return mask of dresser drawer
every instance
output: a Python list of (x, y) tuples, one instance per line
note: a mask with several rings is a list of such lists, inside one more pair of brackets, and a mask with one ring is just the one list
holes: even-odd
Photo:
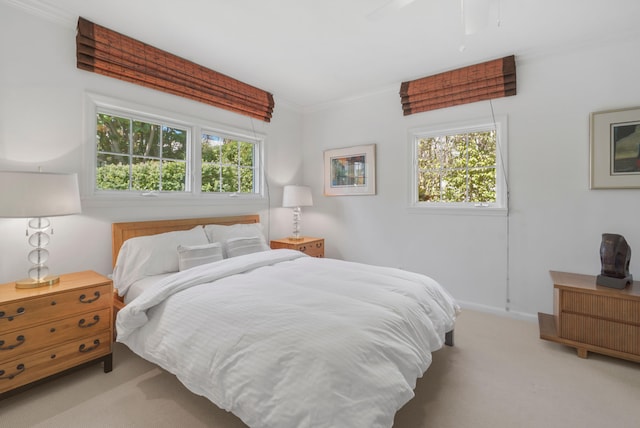
[(310, 256), (315, 257), (324, 257), (324, 245), (323, 241), (316, 241), (308, 243), (299, 245), (296, 249)]
[(272, 249), (291, 249), (299, 251), (313, 257), (324, 257), (324, 238), (304, 237), (299, 239), (288, 238), (273, 240), (269, 244)]
[(91, 360), (96, 359), (111, 353), (111, 339), (109, 330), (105, 332), (82, 339), (75, 340), (53, 347), (41, 352), (28, 354), (10, 361), (0, 363), (0, 393), (13, 389)]
[(592, 315), (597, 314), (598, 318), (614, 321), (632, 324), (640, 326), (640, 301), (609, 296), (598, 294), (594, 294), (577, 291), (563, 290), (561, 296), (561, 311), (579, 314)]
[(54, 318), (59, 318), (102, 308), (109, 308), (112, 304), (111, 284), (93, 287), (82, 288), (56, 293), (51, 293), (44, 296), (18, 301), (10, 302), (0, 305), (0, 334), (33, 325), (42, 323)]
[(14, 330), (10, 332), (0, 332), (0, 362), (7, 361), (22, 354), (43, 349), (55, 344), (82, 337), (89, 336), (110, 328), (111, 321), (109, 308), (103, 309), (49, 322), (32, 327)]
[(561, 337), (578, 342), (593, 345), (604, 348), (637, 355), (640, 355), (640, 326), (626, 324), (584, 315), (568, 313), (564, 313), (560, 315)]

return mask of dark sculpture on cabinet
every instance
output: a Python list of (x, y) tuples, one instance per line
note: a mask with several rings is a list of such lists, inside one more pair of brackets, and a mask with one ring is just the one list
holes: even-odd
[(633, 282), (633, 277), (629, 272), (629, 268), (631, 253), (631, 249), (623, 236), (617, 234), (605, 233), (602, 236), (602, 240), (600, 248), (600, 255), (602, 267), (601, 274), (597, 276), (596, 283), (598, 285), (614, 288), (622, 289)]

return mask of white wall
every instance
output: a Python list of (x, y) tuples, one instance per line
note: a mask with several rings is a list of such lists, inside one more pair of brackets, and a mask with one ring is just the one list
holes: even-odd
[[(552, 312), (553, 295), (548, 270), (561, 270), (592, 274), (600, 272), (599, 248), (603, 232), (621, 233), (636, 253), (640, 252), (640, 227), (637, 220), (640, 209), (640, 190), (589, 190), (589, 113), (595, 111), (638, 106), (640, 97), (640, 57), (634, 54), (640, 50), (640, 39), (610, 41), (594, 46), (580, 46), (548, 54), (516, 52), (518, 95), (493, 101), (495, 116), (508, 116), (509, 134), (510, 212), (508, 217), (450, 216), (414, 213), (407, 210), (410, 166), (408, 130), (413, 127), (491, 117), (489, 101), (402, 117), (398, 86), (371, 95), (307, 111), (304, 117), (304, 151), (305, 181), (314, 188), (314, 207), (304, 220), (307, 233), (325, 236), (328, 256), (394, 266), (429, 274), (446, 286), (454, 296), (468, 306), (533, 318), (538, 311)], [(377, 196), (323, 197), (323, 150), (366, 143), (377, 143)], [(639, 256), (632, 256), (631, 271), (640, 280)]]
[[(51, 254), (48, 266), (56, 273), (90, 269), (106, 274), (111, 272), (111, 223), (117, 221), (259, 213), (263, 223), (275, 238), (288, 234), (289, 211), (281, 208), (282, 185), (301, 181), (302, 173), (301, 158), (302, 122), (300, 109), (277, 100), (271, 123), (266, 123), (202, 104), (76, 69), (75, 25), (29, 14), (0, 1), (0, 170), (36, 170), (40, 165), (44, 171), (79, 172), (81, 181), (86, 178), (83, 145), (93, 145), (84, 127), (85, 93), (91, 92), (131, 101), (163, 110), (177, 112), (212, 122), (266, 135), (265, 162), (268, 178), (271, 210), (267, 201), (208, 205), (181, 203), (165, 203), (147, 199), (132, 205), (114, 207), (89, 201), (83, 197), (83, 214), (51, 219), (54, 230), (49, 248)], [(26, 220), (0, 219), (0, 283), (12, 281), (26, 276), (29, 265), (27, 258), (29, 248), (25, 236)]]

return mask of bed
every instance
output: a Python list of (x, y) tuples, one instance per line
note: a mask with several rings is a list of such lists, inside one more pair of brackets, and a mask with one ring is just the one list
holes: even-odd
[(114, 286), (117, 290), (117, 339), (138, 355), (173, 373), (192, 392), (205, 397), (254, 428), (309, 427), (391, 428), (396, 411), (412, 398), (415, 384), (431, 364), (431, 353), (453, 342), (453, 327), (460, 308), (443, 287), (430, 277), (397, 269), (308, 256), (298, 251), (285, 249), (269, 250), (257, 215), (123, 223), (113, 223)]

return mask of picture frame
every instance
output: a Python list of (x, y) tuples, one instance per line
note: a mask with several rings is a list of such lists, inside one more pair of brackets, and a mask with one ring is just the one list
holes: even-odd
[(336, 149), (332, 149), (324, 151), (324, 196), (361, 195), (374, 195), (376, 192), (376, 144), (368, 144), (356, 146)]
[(640, 188), (640, 107), (596, 112), (590, 113), (590, 189), (621, 189)]

